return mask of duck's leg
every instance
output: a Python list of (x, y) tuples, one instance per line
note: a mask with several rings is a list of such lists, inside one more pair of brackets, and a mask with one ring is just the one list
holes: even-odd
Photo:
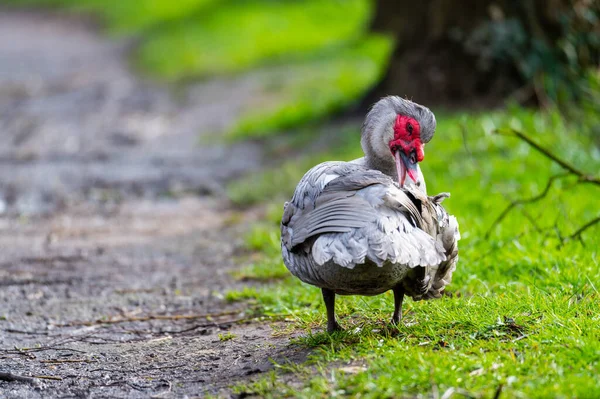
[(342, 329), (335, 319), (335, 293), (331, 290), (322, 287), (322, 293), (324, 301), (326, 306), (327, 318), (327, 330), (330, 334), (331, 332), (343, 330)]
[(402, 312), (401, 314), (403, 300), (405, 291), (403, 287), (400, 284), (393, 288), (394, 298), (394, 310), (392, 318), (392, 324), (397, 325), (401, 318)]

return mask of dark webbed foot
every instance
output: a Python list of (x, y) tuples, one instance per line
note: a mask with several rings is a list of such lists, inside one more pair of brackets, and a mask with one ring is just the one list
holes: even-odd
[(337, 322), (335, 318), (335, 293), (331, 290), (322, 287), (322, 293), (324, 301), (326, 306), (327, 316), (327, 332), (332, 333), (336, 331), (342, 331), (341, 326)]
[(327, 328), (327, 332), (329, 333), (332, 333), (338, 331), (343, 331), (343, 328), (334, 320), (333, 324), (328, 322)]
[(394, 310), (392, 318), (391, 323), (395, 325), (398, 325), (401, 319), (402, 314), (401, 309), (402, 311), (402, 306), (404, 295), (404, 288), (399, 285), (393, 288), (394, 298)]

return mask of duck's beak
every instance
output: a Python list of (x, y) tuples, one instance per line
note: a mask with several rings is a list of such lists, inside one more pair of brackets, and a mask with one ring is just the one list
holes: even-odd
[(400, 187), (404, 187), (405, 180), (407, 175), (416, 183), (418, 178), (417, 161), (417, 156), (414, 150), (410, 155), (406, 155), (403, 151), (397, 150), (394, 154), (395, 161), (398, 177), (398, 182)]

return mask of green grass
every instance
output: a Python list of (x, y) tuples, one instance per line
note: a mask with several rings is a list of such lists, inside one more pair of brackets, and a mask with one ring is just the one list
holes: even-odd
[(278, 249), (279, 235), (269, 224), (256, 224), (247, 234), (245, 243), (247, 250), (254, 251), (253, 258), (243, 262), (248, 263), (247, 266), (232, 271), (231, 273), (234, 278), (244, 281), (251, 281), (270, 282), (287, 278), (290, 276), (287, 270), (281, 263), (277, 256), (279, 251)]
[[(509, 200), (535, 195), (543, 189), (549, 176), (562, 172), (560, 168), (517, 139), (495, 136), (490, 131), (503, 127), (518, 128), (560, 156), (592, 175), (600, 169), (600, 150), (589, 143), (595, 138), (580, 133), (590, 127), (568, 124), (556, 113), (543, 114), (514, 107), (506, 111), (477, 115), (438, 114), (437, 135), (427, 147), (423, 167), (430, 193), (452, 191), (452, 196), (444, 205), (458, 218), (463, 238), (460, 244), (461, 258), (447, 297), (437, 301), (405, 302), (403, 323), (397, 330), (388, 325), (394, 301), (390, 292), (376, 297), (340, 297), (337, 303), (338, 319), (347, 331), (331, 336), (321, 331), (326, 321), (320, 291), (291, 277), (272, 284), (227, 294), (229, 301), (253, 301), (266, 315), (285, 315), (287, 322), (278, 334), (299, 330), (304, 333), (295, 343), (313, 349), (308, 363), (299, 366), (279, 365), (279, 371), (253, 383), (234, 386), (234, 392), (253, 392), (259, 396), (326, 397), (435, 397), (453, 389), (456, 396), (493, 397), (500, 388), (502, 397), (599, 397), (600, 381), (594, 377), (600, 366), (599, 263), (600, 225), (584, 233), (585, 246), (574, 240), (561, 245), (556, 231), (565, 236), (600, 213), (598, 186), (575, 185), (572, 177), (559, 182), (544, 200), (513, 211), (501, 224), (493, 228), (489, 239), (483, 237)], [(279, 277), (285, 269), (280, 260), (276, 221), (282, 210), (277, 195), (289, 196), (294, 185), (311, 163), (327, 159), (351, 159), (360, 155), (357, 131), (350, 136), (356, 143), (291, 162), (281, 169), (286, 181), (269, 188), (267, 182), (278, 177), (277, 170), (254, 176), (246, 187), (239, 182), (233, 191), (240, 201), (246, 192), (255, 201), (272, 201), (271, 209), (258, 234), (250, 234), (247, 245), (261, 252), (264, 267), (255, 266), (264, 280), (270, 273)], [(264, 193), (258, 187), (268, 187)]]
[(226, 333), (222, 333), (218, 334), (218, 337), (221, 342), (232, 340), (237, 337), (235, 336), (237, 335), (230, 333), (232, 332), (228, 332)]

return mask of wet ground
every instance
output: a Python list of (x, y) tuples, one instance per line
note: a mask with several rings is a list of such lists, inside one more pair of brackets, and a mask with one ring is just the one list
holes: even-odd
[[(273, 361), (301, 361), (307, 354), (289, 343), (289, 338), (275, 338), (268, 323), (255, 321), (250, 308), (225, 302), (223, 293), (239, 285), (230, 276), (244, 223), (232, 223), (233, 219), (250, 221), (254, 215), (233, 213), (223, 195), (223, 182), (261, 166), (262, 154), (258, 144), (246, 143), (230, 146), (219, 144), (211, 135), (226, 128), (261, 89), (252, 75), (198, 83), (183, 88), (163, 87), (142, 80), (128, 68), (126, 57), (129, 42), (109, 42), (96, 33), (89, 21), (54, 14), (0, 10), (0, 303), (0, 397), (192, 397), (212, 393), (230, 394), (226, 387), (271, 369)], [(8, 381), (22, 376), (24, 381)]]

